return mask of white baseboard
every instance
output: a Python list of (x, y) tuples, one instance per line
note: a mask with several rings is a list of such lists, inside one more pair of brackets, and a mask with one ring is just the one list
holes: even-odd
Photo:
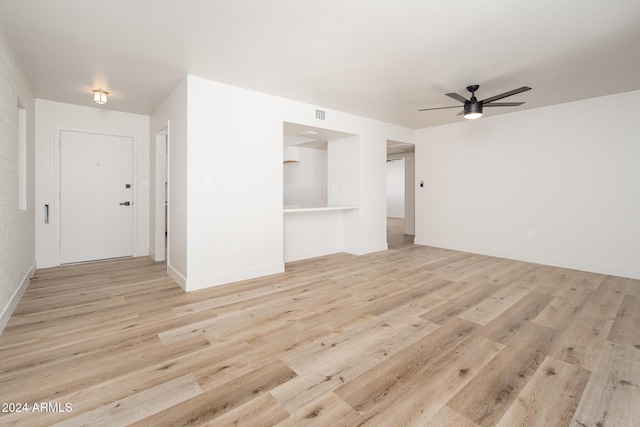
[(388, 245), (385, 241), (384, 243), (377, 244), (365, 246), (347, 246), (344, 248), (344, 252), (355, 255), (365, 255), (371, 253), (388, 250)]
[(164, 252), (160, 253), (157, 254), (157, 257), (156, 255), (156, 251), (152, 249), (149, 249), (149, 257), (156, 262), (164, 261), (166, 260), (166, 256)]
[(266, 276), (273, 274), (281, 273), (285, 271), (285, 267), (284, 263), (277, 263), (275, 264), (255, 267), (253, 268), (227, 272), (217, 275), (212, 275), (203, 277), (187, 279), (184, 288), (187, 291), (192, 291), (226, 284)]
[(343, 252), (343, 246), (329, 246), (331, 247), (315, 248), (308, 250), (295, 252), (285, 253), (284, 256), (284, 262), (290, 262), (317, 257)]
[(181, 287), (184, 289), (182, 290), (187, 290), (186, 285), (187, 287), (187, 279), (170, 265), (168, 265), (167, 268), (167, 272), (170, 277)]
[(35, 260), (32, 265), (20, 284), (16, 289), (6, 306), (2, 308), (0, 315), (0, 334), (2, 333), (15, 309), (30, 282), (30, 278), (32, 277), (36, 270), (36, 265)]
[(416, 237), (414, 241), (415, 244), (435, 247), (492, 256), (546, 265), (577, 270), (595, 273), (635, 279), (640, 279), (640, 269), (632, 266), (612, 265), (576, 259), (552, 257), (545, 255), (514, 251), (503, 249), (480, 246), (455, 242), (440, 241), (420, 238)]

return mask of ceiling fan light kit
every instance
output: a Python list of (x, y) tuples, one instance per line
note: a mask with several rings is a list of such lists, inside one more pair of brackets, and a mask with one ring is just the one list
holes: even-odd
[[(532, 89), (526, 86), (516, 89), (482, 100), (478, 101), (474, 93), (479, 89), (479, 85), (471, 85), (466, 87), (471, 94), (471, 98), (468, 100), (462, 96), (456, 93), (447, 93), (446, 95), (464, 104), (463, 111), (458, 115), (463, 115), (465, 119), (476, 119), (482, 117), (483, 113), (483, 107), (499, 107), (518, 106), (524, 104), (524, 102), (504, 102), (496, 103), (495, 101), (514, 95), (530, 90)], [(454, 108), (460, 108), (457, 106), (450, 106), (446, 107), (441, 107), (421, 109), (418, 111), (424, 111)]]
[(482, 117), (483, 113), (482, 112), (482, 103), (477, 102), (479, 103), (465, 103), (463, 111), (464, 111), (464, 118), (467, 119), (476, 119)]

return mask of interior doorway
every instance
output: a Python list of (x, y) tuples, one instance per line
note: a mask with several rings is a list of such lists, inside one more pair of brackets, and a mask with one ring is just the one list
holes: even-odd
[(169, 220), (169, 166), (169, 129), (168, 125), (156, 133), (152, 154), (153, 163), (151, 179), (152, 183), (151, 200), (153, 208), (152, 209), (150, 255), (155, 261), (161, 261), (168, 260), (169, 254), (169, 242), (168, 238)]
[(387, 140), (387, 246), (391, 248), (413, 243), (415, 231), (415, 191), (414, 187), (415, 177), (415, 149), (413, 144)]

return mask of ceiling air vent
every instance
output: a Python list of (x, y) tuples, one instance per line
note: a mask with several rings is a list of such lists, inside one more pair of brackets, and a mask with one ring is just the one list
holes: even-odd
[(319, 120), (325, 120), (325, 111), (316, 109), (315, 112), (315, 118)]

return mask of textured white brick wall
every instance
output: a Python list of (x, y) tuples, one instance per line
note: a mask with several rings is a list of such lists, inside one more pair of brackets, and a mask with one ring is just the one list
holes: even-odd
[[(34, 101), (18, 64), (15, 59), (10, 46), (0, 27), (0, 332), (2, 331), (22, 294), (35, 267), (35, 243), (33, 167), (34, 127), (33, 120)], [(19, 130), (23, 125), (26, 129), (26, 152), (21, 156), (21, 148)], [(19, 127), (18, 102), (26, 108), (26, 118)], [(26, 195), (24, 206), (19, 206), (19, 194), (21, 186)]]

